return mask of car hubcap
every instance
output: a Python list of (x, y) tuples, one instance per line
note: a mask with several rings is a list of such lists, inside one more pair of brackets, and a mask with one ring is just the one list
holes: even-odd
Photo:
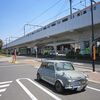
[(39, 81), (40, 79), (40, 75), (38, 73), (37, 78)]
[(56, 89), (59, 93), (62, 89), (61, 84), (58, 82), (56, 84)]

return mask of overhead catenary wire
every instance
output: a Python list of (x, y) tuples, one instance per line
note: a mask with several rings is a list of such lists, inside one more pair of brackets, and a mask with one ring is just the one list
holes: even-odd
[[(45, 20), (38, 24), (40, 24), (40, 25), (48, 21), (49, 21), (49, 20), (54, 18), (54, 21), (56, 17), (64, 13), (65, 12), (69, 11), (70, 8), (66, 8), (68, 9), (64, 9), (64, 10), (57, 13), (57, 14), (50, 18)], [(78, 2), (73, 5), (72, 6), (72, 7), (76, 7), (76, 6), (80, 5), (81, 2), (79, 1), (80, 2)], [(83, 0), (82, 0), (81, 1), (85, 1)], [(66, 13), (66, 15), (67, 15), (67, 14)], [(59, 18), (58, 17), (58, 19), (59, 19)]]
[[(59, 0), (56, 2), (48, 8), (41, 13), (35, 17), (30, 21), (27, 22), (30, 23), (36, 20), (41, 16), (42, 16), (46, 13), (51, 9), (56, 6), (56, 5), (62, 1), (63, 0)], [(23, 27), (16, 32), (14, 32), (15, 34), (18, 33), (20, 33), (18, 32), (23, 30)], [(23, 26), (24, 26), (24, 25), (23, 24)], [(27, 30), (27, 32), (28, 32), (28, 31)]]
[[(41, 17), (39, 16), (43, 16), (45, 14), (51, 9), (61, 2), (63, 0), (59, 0), (56, 2), (48, 8), (41, 13), (35, 17), (30, 21), (27, 23), (30, 23), (38, 19), (39, 18)], [(51, 19), (55, 18), (60, 15), (69, 10), (69, 8), (62, 11), (59, 11), (57, 14), (50, 18), (40, 23), (41, 24)], [(75, 7), (73, 6), (79, 6), (77, 5), (82, 4), (80, 3), (85, 1), (83, 0), (79, 0), (82, 2), (78, 2), (75, 4), (71, 6)], [(75, 1), (77, 0), (73, 0), (73, 4)], [(89, 1), (90, 0), (87, 0), (87, 4)], [(67, 0), (66, 0), (66, 2), (67, 4)], [(21, 28), (21, 30), (22, 30), (22, 29)]]
[(41, 13), (35, 17), (30, 21), (27, 23), (30, 23), (34, 21), (39, 18), (41, 17), (39, 16), (42, 16), (52, 8), (56, 6), (56, 5), (62, 1), (63, 0), (59, 0), (56, 2), (48, 8)]
[[(57, 18), (57, 16), (58, 16), (62, 14), (65, 12), (69, 11), (70, 8), (68, 8), (62, 11), (61, 11), (62, 10), (62, 8), (60, 9), (60, 11), (55, 15), (54, 16), (46, 20), (43, 21), (41, 23), (38, 24), (41, 25), (44, 24), (45, 26), (46, 24), (43, 23), (45, 23), (50, 20), (50, 19)], [(84, 0), (81, 0), (81, 2), (80, 1), (74, 4), (74, 5), (72, 5), (72, 7), (75, 7), (81, 4), (81, 2), (83, 2)], [(27, 31), (27, 32), (32, 29), (32, 28)], [(64, 0), (67, 1), (67, 0)], [(59, 18), (58, 19), (59, 19)], [(57, 20), (57, 19), (56, 19)]]

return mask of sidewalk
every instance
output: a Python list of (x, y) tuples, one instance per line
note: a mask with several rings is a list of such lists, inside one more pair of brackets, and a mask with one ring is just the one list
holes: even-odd
[[(87, 74), (89, 78), (89, 81), (96, 83), (99, 83), (100, 85), (100, 72), (92, 72), (92, 70), (84, 68), (80, 67), (82, 68), (77, 67), (76, 69), (75, 67), (76, 70), (81, 71)], [(37, 65), (35, 66), (39, 67), (41, 63), (42, 62), (40, 61), (44, 59), (39, 59), (38, 57), (38, 59), (34, 58), (34, 60), (27, 62), (29, 63), (33, 63), (33, 65)], [(34, 64), (34, 63), (35, 63), (36, 64)]]
[(83, 68), (77, 68), (79, 67), (75, 68), (77, 70), (83, 72), (88, 75), (89, 81), (96, 83), (99, 83), (100, 85), (100, 72), (93, 72), (92, 70)]

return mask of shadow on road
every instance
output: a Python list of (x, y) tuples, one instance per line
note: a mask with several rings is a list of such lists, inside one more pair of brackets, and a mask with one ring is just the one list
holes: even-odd
[(41, 81), (37, 81), (37, 79), (35, 79), (35, 81), (47, 88), (54, 92), (58, 94), (67, 95), (71, 95), (83, 92), (85, 92), (85, 89), (84, 91), (80, 91), (70, 90), (64, 90), (63, 93), (57, 93), (54, 86), (42, 80)]

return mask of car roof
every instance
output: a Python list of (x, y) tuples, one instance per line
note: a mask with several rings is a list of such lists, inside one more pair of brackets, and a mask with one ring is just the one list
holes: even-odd
[(44, 62), (54, 62), (52, 63), (57, 62), (63, 62), (72, 63), (70, 61), (60, 60), (51, 60), (45, 59), (41, 61)]

